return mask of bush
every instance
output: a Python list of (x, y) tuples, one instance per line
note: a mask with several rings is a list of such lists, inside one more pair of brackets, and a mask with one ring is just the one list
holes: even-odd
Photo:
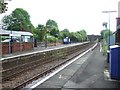
[(102, 42), (102, 51), (103, 55), (106, 55), (107, 54), (107, 50), (108, 46), (105, 39), (103, 39)]
[(49, 38), (47, 38), (47, 41), (51, 43), (59, 40), (57, 39), (59, 38), (55, 38), (54, 36), (49, 36)]

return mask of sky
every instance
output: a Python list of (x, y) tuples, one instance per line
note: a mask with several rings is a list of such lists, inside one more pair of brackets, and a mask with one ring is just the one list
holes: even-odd
[[(78, 31), (83, 29), (86, 30), (87, 34), (92, 34), (96, 35), (101, 33), (99, 32), (105, 28), (102, 25), (103, 22), (108, 22), (109, 24), (109, 18), (107, 13), (102, 13), (102, 11), (110, 10), (115, 11), (113, 10), (118, 11), (118, 4), (119, 0), (10, 0), (12, 1), (8, 1), (8, 11), (5, 13), (0, 15), (0, 20), (4, 15), (8, 15), (16, 8), (22, 8), (28, 12), (31, 18), (30, 18), (32, 23), (35, 27), (39, 24), (43, 24), (45, 25), (48, 19), (51, 19), (57, 22), (60, 31), (67, 28), (70, 32), (73, 32)], [(114, 13), (111, 13), (110, 16), (110, 29), (113, 31), (117, 30), (116, 29), (116, 19), (118, 16), (118, 12)]]

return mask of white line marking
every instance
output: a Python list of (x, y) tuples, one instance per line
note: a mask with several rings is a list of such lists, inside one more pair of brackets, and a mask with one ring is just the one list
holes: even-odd
[(52, 73), (48, 76), (42, 79), (41, 81), (30, 87), (30, 89), (32, 89), (36, 87), (44, 82), (59, 72), (72, 63), (87, 53), (93, 49), (97, 46), (97, 42), (93, 47), (84, 52), (78, 56), (74, 58), (74, 59), (67, 63), (63, 66), (58, 69), (54, 72)]

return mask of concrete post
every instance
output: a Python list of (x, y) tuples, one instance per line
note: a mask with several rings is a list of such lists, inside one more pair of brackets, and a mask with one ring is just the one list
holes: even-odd
[(118, 3), (118, 17), (120, 17), (120, 0)]

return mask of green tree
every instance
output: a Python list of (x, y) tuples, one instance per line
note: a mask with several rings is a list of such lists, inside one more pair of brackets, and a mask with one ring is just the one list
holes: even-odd
[(60, 31), (60, 38), (63, 39), (67, 37), (69, 37), (70, 38), (72, 42), (77, 42), (86, 41), (87, 39), (87, 34), (85, 30), (78, 31), (76, 32), (72, 32), (70, 33), (68, 29), (63, 29), (65, 30)]
[(82, 38), (82, 41), (86, 41), (87, 39), (87, 32), (85, 30), (81, 30), (77, 32), (81, 35)]
[(47, 40), (47, 41), (51, 43), (57, 41), (58, 41), (58, 39), (51, 35), (48, 35)]
[(63, 29), (65, 30), (60, 31), (60, 38), (63, 39), (67, 37), (70, 37), (70, 33), (68, 29)]
[(57, 23), (53, 20), (49, 19), (46, 23), (46, 27), (49, 31), (52, 36), (55, 36), (59, 34), (59, 29)]
[(71, 32), (71, 33), (70, 37), (72, 42), (79, 42), (81, 38), (80, 37), (79, 33), (75, 32)]
[(16, 8), (10, 15), (6, 16), (4, 16), (2, 20), (4, 24), (8, 25), (7, 26), (7, 29), (10, 30), (10, 20), (12, 17), (12, 30), (19, 31), (19, 30), (33, 32), (31, 31), (35, 28), (34, 27), (31, 22), (30, 20), (30, 16), (27, 11), (21, 8)]
[(44, 39), (45, 33), (46, 35), (46, 30), (44, 25), (39, 24), (34, 31), (34, 35), (35, 34), (37, 39), (39, 40), (37, 41), (43, 41)]

